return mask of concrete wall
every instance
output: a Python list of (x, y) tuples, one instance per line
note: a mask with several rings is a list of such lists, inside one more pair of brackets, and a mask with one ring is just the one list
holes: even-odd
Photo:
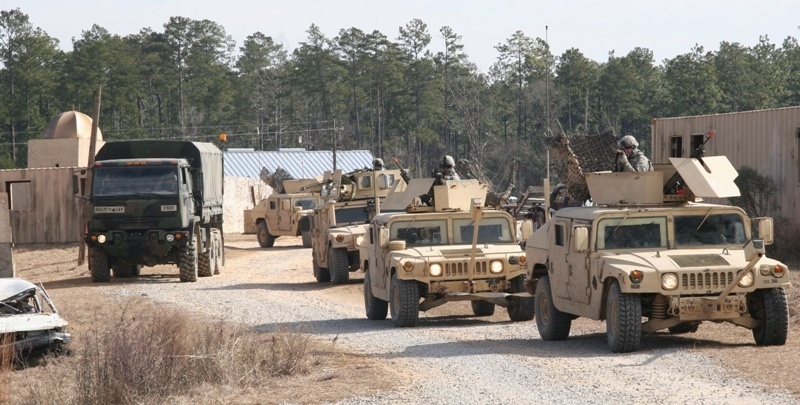
[(224, 200), (224, 233), (244, 233), (244, 210), (253, 208), (256, 201), (259, 201), (272, 193), (272, 189), (259, 180), (243, 177), (225, 177), (224, 182), (225, 191)]
[[(74, 138), (72, 139), (42, 139), (30, 140), (28, 143), (28, 168), (34, 168), (61, 167), (86, 167), (88, 164), (90, 139), (86, 138)], [(96, 150), (99, 150), (104, 143), (103, 141), (97, 141)]]
[(0, 278), (16, 277), (15, 267), (12, 254), (12, 236), (8, 206), (8, 194), (4, 193), (0, 193)]

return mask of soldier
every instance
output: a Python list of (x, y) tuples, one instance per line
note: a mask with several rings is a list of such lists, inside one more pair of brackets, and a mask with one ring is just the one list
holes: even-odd
[(380, 158), (375, 158), (373, 161), (373, 170), (376, 171), (380, 171), (385, 170), (384, 167), (384, 163), (382, 159)]
[(456, 172), (454, 167), (455, 163), (453, 158), (449, 155), (445, 155), (442, 159), (440, 163), (440, 171), (442, 175), (442, 180), (461, 180), (459, 174)]
[(648, 158), (638, 149), (638, 143), (632, 135), (625, 135), (619, 140), (614, 171), (618, 172), (643, 171), (652, 171), (654, 170), (652, 165)]

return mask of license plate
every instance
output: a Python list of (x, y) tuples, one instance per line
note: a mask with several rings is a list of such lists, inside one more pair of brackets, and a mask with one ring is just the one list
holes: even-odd
[(109, 207), (94, 207), (94, 212), (97, 213), (124, 213), (125, 211), (125, 207), (123, 206), (113, 206)]
[(177, 211), (177, 205), (162, 205), (161, 207), (161, 211), (164, 212), (172, 212)]

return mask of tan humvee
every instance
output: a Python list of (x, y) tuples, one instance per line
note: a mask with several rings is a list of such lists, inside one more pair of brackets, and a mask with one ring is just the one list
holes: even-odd
[(311, 238), (310, 225), (308, 216), (322, 201), (319, 191), (305, 192), (309, 189), (314, 190), (313, 186), (322, 183), (316, 179), (307, 180), (285, 180), (283, 183), (286, 193), (275, 193), (262, 200), (253, 208), (245, 211), (245, 230), (254, 228), (260, 246), (264, 248), (273, 247), (275, 239), (281, 236), (302, 236), (302, 247), (311, 247)]
[(476, 180), (448, 181), (434, 187), (433, 206), (422, 206), (416, 196), (427, 193), (435, 179), (414, 179), (404, 193), (392, 193), (381, 206), (381, 214), (377, 215), (366, 228), (366, 234), (358, 241), (361, 261), (365, 270), (364, 297), (367, 318), (375, 320), (385, 319), (390, 309), (394, 326), (408, 327), (417, 325), (419, 313), (452, 301), (471, 300), (473, 312), (476, 316), (493, 315), (496, 305), (505, 306), (512, 321), (532, 320), (534, 314), (533, 299), (525, 290), (526, 257), (515, 238), (515, 220), (506, 211), (482, 208), (488, 188)]
[(673, 333), (695, 332), (702, 321), (727, 322), (751, 329), (757, 345), (783, 345), (787, 339), (788, 309), (784, 287), (789, 286), (786, 266), (765, 256), (763, 247), (773, 241), (772, 218), (749, 218), (739, 207), (692, 202), (692, 196), (722, 198), (740, 195), (733, 181), (737, 174), (725, 157), (705, 157), (701, 165), (697, 159), (670, 159), (689, 187), (685, 194), (662, 194), (669, 172), (587, 173), (587, 181), (595, 206), (562, 208), (526, 241), (530, 278), (535, 285), (536, 321), (540, 336), (546, 340), (562, 340), (568, 337), (572, 319), (578, 316), (606, 321), (608, 344), (613, 352), (629, 352), (639, 349), (642, 334), (667, 329)]
[(375, 201), (387, 196), (392, 189), (403, 189), (405, 182), (401, 179), (400, 170), (385, 170), (379, 171), (363, 170), (344, 175), (337, 173), (331, 175), (330, 186), (323, 190), (323, 195), (328, 201), (316, 208), (310, 217), (313, 261), (313, 274), (318, 282), (331, 282), (341, 284), (349, 281), (350, 273), (360, 269), (358, 251), (355, 241), (364, 234), (363, 225), (369, 222), (375, 212)]

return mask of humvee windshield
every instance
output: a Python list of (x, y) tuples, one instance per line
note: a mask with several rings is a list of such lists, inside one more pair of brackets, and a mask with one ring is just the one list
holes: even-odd
[(335, 212), (336, 224), (338, 226), (342, 226), (347, 224), (358, 223), (369, 223), (369, 218), (368, 213), (366, 207), (361, 206), (359, 207), (353, 207), (337, 208)]
[(746, 242), (745, 230), (742, 217), (737, 214), (727, 213), (725, 214), (711, 214), (706, 217), (705, 215), (682, 215), (674, 217), (675, 235), (675, 241), (677, 246), (719, 245), (744, 245)]
[(300, 206), (303, 210), (307, 210), (314, 209), (316, 206), (316, 201), (313, 199), (298, 199), (300, 200), (295, 200), (295, 206)]
[(392, 223), (390, 227), (390, 240), (405, 240), (408, 246), (433, 245), (442, 245), (448, 243), (447, 224), (445, 219), (440, 219), (436, 220), (419, 220), (397, 221)]
[(94, 173), (92, 194), (96, 197), (145, 194), (176, 194), (178, 189), (177, 166), (143, 166), (123, 166), (97, 167)]
[(665, 217), (635, 218), (624, 218), (611, 218), (603, 219), (598, 223), (597, 250), (610, 249), (639, 248), (646, 248), (667, 247), (667, 230)]
[[(508, 220), (501, 218), (483, 218), (480, 223), (478, 229), (478, 238), (477, 243), (481, 244), (490, 243), (514, 242), (510, 226)], [(454, 219), (453, 222), (455, 235), (454, 236), (454, 243), (459, 244), (471, 244), (474, 230), (474, 221), (470, 218), (464, 218), (462, 219)]]

